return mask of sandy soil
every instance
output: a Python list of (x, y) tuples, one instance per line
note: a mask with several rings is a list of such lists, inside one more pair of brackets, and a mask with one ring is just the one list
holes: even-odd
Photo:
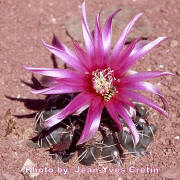
[[(29, 0), (25, 1), (19, 0), (0, 0), (0, 40), (0, 70), (1, 74), (0, 79), (0, 97), (1, 101), (0, 106), (0, 164), (1, 162), (0, 173), (1, 179), (11, 180), (24, 178), (20, 172), (23, 165), (27, 159), (31, 159), (39, 168), (51, 168), (52, 172), (42, 173), (34, 179), (60, 179), (82, 179), (90, 180), (95, 179), (99, 180), (106, 179), (110, 179), (123, 180), (128, 179), (141, 180), (180, 179), (180, 120), (180, 86), (179, 82), (180, 70), (180, 53), (179, 49), (180, 29), (180, 5), (179, 0), (149, 0), (112, 0), (96, 0), (86, 1), (87, 7), (89, 13), (97, 13), (101, 8), (105, 8), (113, 4), (114, 7), (121, 8), (130, 7), (139, 12), (143, 12), (150, 22), (153, 30), (149, 38), (150, 40), (160, 36), (167, 36), (170, 38), (164, 42), (139, 61), (134, 68), (139, 71), (152, 70), (160, 70), (169, 71), (177, 75), (173, 77), (166, 77), (152, 80), (162, 91), (165, 95), (169, 104), (169, 118), (166, 119), (154, 111), (150, 117), (150, 121), (156, 125), (158, 129), (154, 141), (149, 149), (149, 154), (143, 157), (136, 159), (132, 157), (127, 158), (122, 167), (125, 170), (114, 170), (118, 166), (111, 164), (104, 164), (104, 168), (108, 167), (106, 171), (88, 173), (86, 172), (82, 173), (76, 172), (79, 167), (88, 169), (72, 159), (66, 164), (53, 160), (48, 154), (47, 149), (31, 149), (26, 144), (26, 140), (33, 136), (33, 125), (34, 121), (33, 117), (34, 113), (43, 106), (44, 95), (32, 95), (29, 91), (32, 81), (31, 73), (24, 72), (22, 65), (26, 65), (38, 67), (52, 67), (53, 65), (49, 52), (42, 46), (41, 39), (50, 42), (54, 33), (66, 44), (70, 47), (72, 47), (70, 39), (67, 35), (64, 27), (64, 23), (68, 18), (79, 14), (82, 1), (76, 0), (63, 1), (53, 0), (45, 0), (41, 1)], [(153, 171), (148, 173), (137, 172), (137, 170), (148, 167)], [(13, 115), (19, 115), (18, 117), (10, 116), (4, 117), (9, 108)], [(6, 136), (8, 123), (13, 126), (12, 131), (9, 131)], [(96, 164), (89, 168), (104, 169)], [(60, 167), (63, 170), (67, 169), (67, 174), (60, 173)], [(130, 168), (134, 167), (133, 172), (130, 172)], [(59, 60), (58, 66), (63, 65)], [(158, 169), (158, 173), (154, 172), (154, 169)], [(152, 97), (158, 102), (157, 98), (153, 96)]]

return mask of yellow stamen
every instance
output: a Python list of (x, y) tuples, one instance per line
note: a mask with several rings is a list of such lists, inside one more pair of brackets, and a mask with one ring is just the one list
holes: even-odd
[(93, 88), (95, 89), (96, 93), (97, 93), (103, 96), (105, 100), (105, 101), (109, 101), (116, 92), (116, 87), (114, 86), (114, 82), (118, 80), (114, 77), (114, 71), (109, 68), (102, 70), (98, 69), (92, 72), (92, 76)]

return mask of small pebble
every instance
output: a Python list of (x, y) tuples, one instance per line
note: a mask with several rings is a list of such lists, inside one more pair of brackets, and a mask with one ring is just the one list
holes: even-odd
[(178, 41), (176, 40), (172, 40), (170, 44), (171, 47), (174, 48), (178, 46)]
[(56, 24), (57, 22), (57, 21), (54, 17), (50, 17), (52, 18), (50, 19), (53, 24)]
[(120, 176), (118, 179), (119, 180), (123, 180)]
[(28, 175), (31, 179), (32, 178), (36, 177), (40, 175), (39, 173), (33, 172), (32, 171), (28, 172), (28, 173), (27, 175), (26, 169), (26, 167), (32, 168), (30, 167), (35, 167), (35, 164), (29, 159), (27, 159), (24, 164), (22, 168), (21, 167), (21, 171), (26, 177)]
[(133, 165), (135, 164), (135, 161), (130, 161), (130, 164)]
[(179, 140), (180, 138), (180, 136), (175, 136), (174, 139)]
[(55, 4), (53, 2), (49, 2), (49, 6), (53, 6)]
[(28, 7), (31, 8), (33, 6), (30, 4), (28, 4)]
[(164, 69), (164, 65), (163, 65), (158, 66), (162, 69), (163, 67)]
[(16, 98), (20, 99), (19, 98), (21, 97), (19, 93)]

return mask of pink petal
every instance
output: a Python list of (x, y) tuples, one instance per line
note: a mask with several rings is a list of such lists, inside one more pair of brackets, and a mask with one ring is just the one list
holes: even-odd
[(79, 140), (77, 144), (78, 145), (88, 141), (89, 140), (94, 136), (97, 131), (98, 130), (101, 118), (101, 115), (104, 105), (102, 102), (103, 101), (99, 98), (100, 99), (94, 99), (91, 101), (88, 113), (85, 124), (83, 131)]
[(104, 52), (102, 38), (102, 33), (101, 31), (99, 19), (100, 19), (100, 14), (98, 14), (96, 18), (96, 22), (94, 32), (94, 38), (95, 54), (95, 59), (93, 61), (94, 64), (99, 66), (103, 66), (104, 60)]
[(94, 48), (92, 35), (91, 35), (87, 21), (86, 15), (85, 2), (82, 4), (82, 27), (84, 39), (87, 51), (90, 56), (93, 56), (94, 52)]
[(109, 102), (105, 105), (105, 106), (108, 112), (113, 119), (117, 126), (118, 126), (119, 130), (122, 130), (122, 125), (120, 121), (120, 117), (119, 119), (118, 114), (114, 107), (114, 105), (112, 101), (111, 101)]
[(42, 76), (41, 81), (40, 81), (42, 85), (43, 86), (47, 87), (56, 86), (58, 83), (59, 85), (59, 78), (57, 78), (46, 76)]
[(85, 80), (84, 76), (78, 76), (80, 77), (76, 76), (67, 78), (59, 78), (44, 76), (41, 78), (41, 82), (43, 85), (44, 86), (51, 87), (49, 86), (63, 85), (74, 86), (78, 86), (76, 85), (80, 86), (84, 87), (84, 88), (88, 86), (88, 82)]
[(73, 115), (79, 115), (88, 108), (89, 108), (89, 104), (86, 105), (82, 107), (72, 114)]
[(105, 23), (104, 26), (102, 34), (103, 39), (103, 43), (105, 56), (107, 56), (109, 53), (109, 51), (111, 47), (112, 31), (112, 23), (113, 17), (121, 10), (119, 9), (117, 10), (111, 14), (110, 14)]
[(90, 101), (92, 97), (92, 95), (85, 93), (81, 93), (77, 95), (67, 106), (58, 113), (55, 115), (49, 118), (45, 121), (43, 122), (44, 126), (48, 128), (53, 126), (60, 122), (64, 119), (69, 115), (77, 111), (84, 106), (86, 106)]
[[(76, 77), (68, 78), (63, 78), (65, 79), (57, 78), (52, 78), (48, 80), (49, 79), (45, 79), (45, 83), (46, 82), (51, 86), (52, 84), (52, 86), (56, 85), (69, 86), (79, 87), (83, 87), (84, 90), (89, 87), (89, 83), (85, 77), (82, 77), (84, 76), (78, 78), (75, 76)], [(52, 82), (49, 82), (50, 81)]]
[(141, 40), (137, 42), (130, 55), (132, 55), (139, 51), (139, 50), (149, 43), (151, 42), (147, 40)]
[(79, 78), (82, 76), (76, 72), (75, 72), (71, 70), (65, 69), (49, 68), (36, 68), (32, 67), (24, 66), (25, 69), (31, 72), (43, 75), (52, 77), (65, 78)]
[(165, 37), (160, 37), (155, 40), (149, 43), (141, 48), (138, 49), (138, 51), (130, 56), (129, 57), (126, 61), (125, 65), (121, 68), (121, 74), (125, 74), (123, 73), (125, 72), (136, 63), (136, 61), (142, 57), (146, 54), (153, 48), (161, 42), (167, 38)]
[(135, 82), (146, 80), (148, 79), (162, 76), (173, 75), (173, 74), (169, 72), (155, 71), (145, 71), (147, 72), (136, 73), (125, 77), (121, 79), (121, 84)]
[(112, 57), (110, 58), (114, 59), (118, 57), (120, 53), (120, 52), (122, 49), (125, 43), (129, 33), (130, 33), (131, 30), (136, 21), (137, 21), (142, 14), (143, 13), (140, 13), (136, 15), (130, 22), (126, 27), (120, 36), (120, 39), (119, 37), (118, 41), (115, 46), (112, 53)]
[(76, 58), (75, 53), (74, 55), (73, 51), (70, 50), (67, 46), (60, 42), (60, 40), (58, 40), (58, 39), (55, 35), (53, 36), (52, 45), (56, 48), (64, 51), (71, 56), (74, 56), (72, 57)]
[(166, 100), (159, 90), (154, 86), (150, 83), (146, 82), (134, 82), (136, 83), (129, 84), (128, 83), (125, 87), (129, 89), (136, 90), (141, 90), (150, 92), (155, 94), (159, 96), (161, 99), (164, 105), (165, 110), (166, 109), (168, 108), (168, 104)]
[(66, 53), (65, 51), (58, 49), (55, 47), (47, 44), (43, 41), (44, 46), (52, 53), (57, 56), (57, 57), (61, 59), (66, 63), (73, 67), (74, 68), (79, 71), (83, 71), (82, 72), (86, 71), (84, 67), (81, 64), (78, 59), (75, 58)]
[(62, 85), (59, 85), (43, 89), (39, 90), (31, 90), (32, 93), (37, 94), (60, 94), (73, 93), (82, 91), (85, 89), (81, 86), (78, 86), (78, 84), (75, 86), (60, 84)]
[(115, 109), (126, 123), (128, 126), (134, 138), (135, 142), (136, 145), (139, 141), (139, 136), (136, 128), (132, 120), (129, 116), (126, 109), (125, 108), (121, 103), (117, 102), (115, 102)]
[(128, 97), (122, 94), (117, 94), (119, 95), (115, 95), (117, 96), (115, 97), (117, 101), (121, 102), (119, 103), (128, 104), (126, 105), (130, 106), (135, 109), (135, 107), (133, 103), (128, 99), (130, 98), (126, 98)]
[(132, 57), (136, 59), (141, 57), (148, 53), (151, 49), (158, 45), (158, 44), (168, 38), (166, 37), (160, 37), (155, 40), (149, 43), (145, 43), (145, 44), (141, 46), (141, 49), (139, 45), (139, 50), (135, 53), (131, 56), (134, 56)]
[(89, 58), (86, 53), (85, 51), (84, 53), (84, 51), (78, 44), (75, 40), (72, 40), (74, 47), (76, 51), (76, 55), (84, 66), (84, 68), (85, 66), (88, 72), (91, 64), (91, 63)]
[(143, 103), (151, 107), (159, 112), (165, 116), (168, 117), (168, 113), (163, 109), (146, 97), (135, 92), (128, 90), (121, 90), (123, 89), (119, 90), (119, 93), (125, 93), (123, 94), (130, 98), (132, 98), (132, 99)]
[(139, 41), (139, 37), (138, 39), (133, 40), (126, 48), (123, 52), (119, 54), (120, 55), (114, 58), (116, 59), (111, 59), (110, 64), (108, 64), (114, 68), (112, 69), (119, 69), (117, 70), (121, 69), (121, 68), (126, 62), (128, 57), (131, 53), (135, 47), (137, 42)]
[(73, 86), (82, 86), (87, 87), (85, 86), (89, 85), (89, 83), (86, 78), (82, 77), (78, 77), (80, 78), (74, 78), (60, 79), (56, 81), (60, 81), (59, 82), (61, 85), (62, 83), (66, 85)]

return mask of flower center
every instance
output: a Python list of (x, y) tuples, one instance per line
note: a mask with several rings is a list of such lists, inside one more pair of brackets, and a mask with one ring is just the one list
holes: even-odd
[(114, 95), (116, 92), (116, 87), (114, 86), (116, 79), (114, 76), (114, 71), (109, 68), (102, 70), (98, 69), (92, 72), (92, 78), (93, 88), (97, 91), (95, 92), (103, 96), (105, 101), (109, 101)]

